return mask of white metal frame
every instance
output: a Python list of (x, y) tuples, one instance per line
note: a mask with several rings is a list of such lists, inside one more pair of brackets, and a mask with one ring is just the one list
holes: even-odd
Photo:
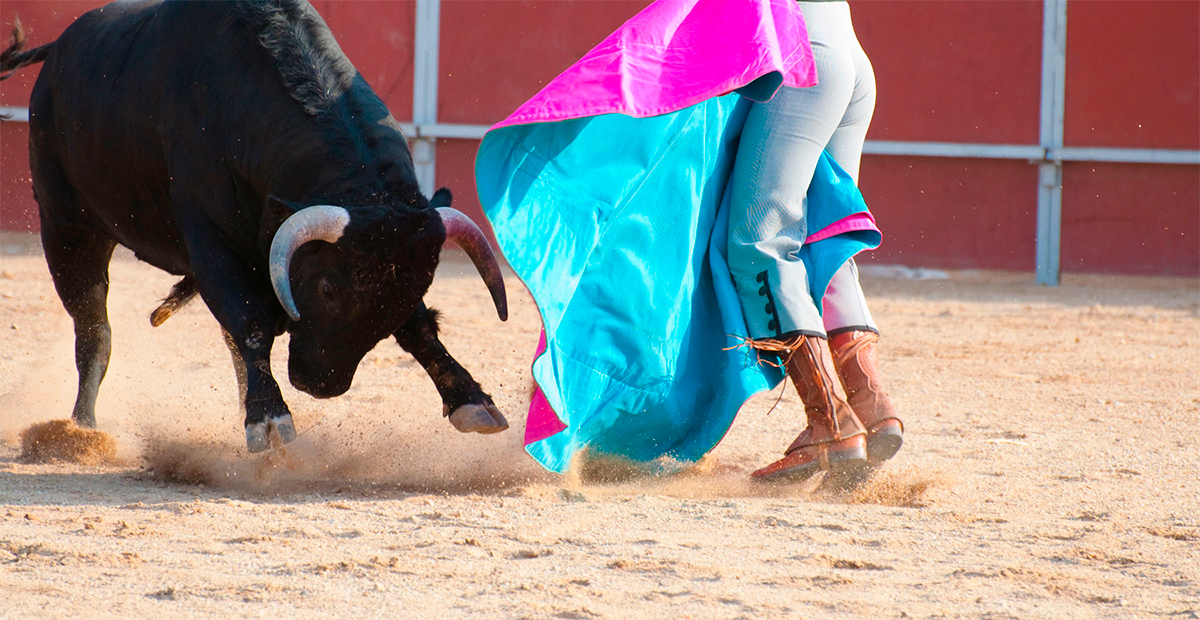
[[(1044, 0), (1040, 140), (1041, 146), (1049, 152), (1063, 147), (1063, 132), (1065, 109), (1066, 34), (1067, 0)], [(1039, 186), (1037, 216), (1036, 257), (1036, 282), (1054, 286), (1059, 283), (1061, 247), (1062, 160), (1043, 159), (1039, 164)]]
[(18, 107), (0, 106), (0, 118), (2, 118), (8, 122), (29, 122), (29, 112), (28, 108), (22, 107)]
[(420, 187), (427, 196), (432, 195), (436, 187), (436, 136), (422, 135), (420, 128), (437, 125), (440, 23), (440, 0), (417, 0), (415, 10), (413, 126), (415, 130), (407, 133), (413, 139), (412, 150), (416, 175)]
[[(1061, 229), (1062, 163), (1067, 161), (1118, 163), (1200, 165), (1200, 150), (1064, 147), (1063, 140), (1065, 105), (1066, 36), (1067, 0), (1043, 0), (1044, 10), (1040, 128), (1038, 145), (1011, 145), (894, 141), (866, 141), (863, 153), (872, 155), (1006, 159), (1026, 160), (1039, 166), (1036, 272), (1037, 283), (1058, 285)], [(485, 125), (441, 123), (437, 120), (441, 0), (417, 0), (414, 48), (414, 98), (412, 123), (401, 123), (402, 130), (413, 142), (413, 158), (420, 187), (429, 196), (436, 188), (436, 139), (481, 140), (490, 127)], [(11, 121), (28, 122), (28, 109), (15, 107), (0, 107), (0, 113)]]

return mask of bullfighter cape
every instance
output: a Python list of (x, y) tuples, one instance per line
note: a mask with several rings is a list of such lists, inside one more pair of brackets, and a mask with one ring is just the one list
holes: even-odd
[[(660, 0), (647, 7), (485, 135), (477, 155), (476, 178), (480, 199), (504, 256), (532, 294), (543, 320), (544, 338), (531, 370), (538, 387), (526, 424), (526, 450), (547, 469), (563, 473), (581, 449), (671, 468), (698, 460), (720, 442), (746, 398), (779, 384), (783, 374), (741, 343), (748, 332), (726, 261), (730, 177), (742, 126), (751, 102), (768, 100), (781, 85), (804, 87), (817, 82), (804, 21), (793, 0)], [(825, 154), (809, 190), (809, 241), (802, 249), (817, 307), (834, 272), (854, 253), (877, 246), (881, 237), (852, 179)]]

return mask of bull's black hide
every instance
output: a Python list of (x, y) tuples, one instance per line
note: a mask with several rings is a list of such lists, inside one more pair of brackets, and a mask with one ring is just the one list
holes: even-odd
[(132, 249), (141, 260), (183, 278), (151, 319), (157, 325), (198, 292), (222, 327), (233, 357), (243, 399), (248, 447), (252, 451), (266, 449), (271, 426), (285, 442), (295, 437), (291, 416), (270, 370), (269, 355), (275, 336), (290, 332), (289, 377), (294, 386), (319, 398), (345, 393), (364, 354), (390, 334), (427, 369), (444, 401), (444, 412), (461, 431), (495, 432), (508, 427), (490, 398), (437, 340), (436, 313), (422, 303), (448, 236), (470, 252), (491, 290), (502, 319), (505, 315), (503, 281), (479, 229), (451, 208), (444, 188), (429, 200), (419, 192), (408, 147), (395, 120), (339, 48), (326, 25), (308, 3), (298, 0), (205, 2), (164, 1), (114, 3), (83, 15), (53, 43), (22, 53), (19, 33), (0, 59), (3, 72), (44, 60), (30, 100), (30, 159), (45, 254), (57, 291), (75, 326), (79, 389), (72, 418), (93, 427), (96, 394), (109, 362), (111, 336), (106, 307), (109, 261), (116, 243)]

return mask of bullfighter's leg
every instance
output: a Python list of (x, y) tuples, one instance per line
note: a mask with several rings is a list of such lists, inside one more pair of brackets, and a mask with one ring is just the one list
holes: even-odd
[(460, 432), (496, 433), (508, 428), (507, 421), (494, 404), (491, 398), (470, 375), (447, 351), (437, 336), (437, 311), (426, 308), (422, 302), (409, 318), (394, 335), (398, 344), (415, 358), (425, 369), (433, 381), (444, 402), (443, 413)]
[(38, 198), (42, 206), (42, 241), (48, 266), (59, 297), (74, 323), (76, 364), (79, 378), (77, 395), (71, 418), (80, 426), (96, 427), (95, 408), (98, 391), (107, 369), (111, 353), (111, 331), (106, 304), (109, 287), (108, 269), (115, 243), (106, 236), (75, 226), (65, 225), (49, 213), (59, 212), (47, 203), (48, 199), (44, 190), (38, 192)]
[[(184, 239), (199, 293), (226, 334), (226, 340), (245, 373), (245, 388), (241, 389), (247, 447), (252, 454), (269, 448), (270, 429), (274, 426), (284, 444), (292, 441), (296, 435), (291, 413), (271, 372), (270, 355), (281, 310), (274, 311), (270, 302), (263, 298), (263, 286), (254, 286), (249, 277), (251, 270), (242, 259), (226, 248), (223, 234), (202, 216), (189, 217), (202, 212), (200, 208), (191, 205), (191, 198), (173, 195), (182, 229), (186, 231)], [(268, 287), (264, 294), (273, 295)]]

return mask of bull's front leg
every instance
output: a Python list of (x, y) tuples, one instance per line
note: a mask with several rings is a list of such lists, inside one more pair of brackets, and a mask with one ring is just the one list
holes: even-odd
[(296, 436), (292, 415), (271, 372), (270, 357), (282, 309), (273, 306), (270, 299), (264, 299), (260, 288), (251, 283), (250, 273), (240, 260), (220, 244), (220, 237), (198, 222), (189, 230), (188, 251), (199, 293), (222, 328), (225, 342), (232, 356), (244, 413), (244, 424), (248, 452), (261, 452), (269, 447), (270, 428), (274, 428), (284, 443), (292, 441)]
[(224, 337), (230, 351), (238, 381), (244, 420), (247, 449), (252, 453), (264, 451), (270, 446), (269, 436), (271, 427), (275, 429), (284, 444), (296, 438), (296, 432), (290, 411), (271, 372), (270, 363), (270, 352), (274, 337), (274, 333), (260, 329), (251, 329), (248, 333), (239, 335), (226, 331)]
[[(251, 358), (257, 358), (251, 338), (238, 338), (223, 329), (224, 341), (230, 352), (239, 387), (239, 403), (244, 419), (247, 447), (251, 453), (266, 450), (269, 446), (270, 429), (274, 426), (282, 443), (288, 443), (297, 437), (291, 414), (270, 371), (268, 345), (266, 359), (248, 362), (244, 350), (251, 349)], [(253, 391), (251, 376), (255, 378)]]
[(508, 429), (508, 423), (493, 402), (491, 398), (470, 375), (447, 351), (437, 336), (437, 312), (427, 308), (422, 302), (409, 318), (394, 335), (399, 345), (408, 352), (422, 365), (433, 381), (444, 403), (443, 413), (460, 432), (496, 433)]

